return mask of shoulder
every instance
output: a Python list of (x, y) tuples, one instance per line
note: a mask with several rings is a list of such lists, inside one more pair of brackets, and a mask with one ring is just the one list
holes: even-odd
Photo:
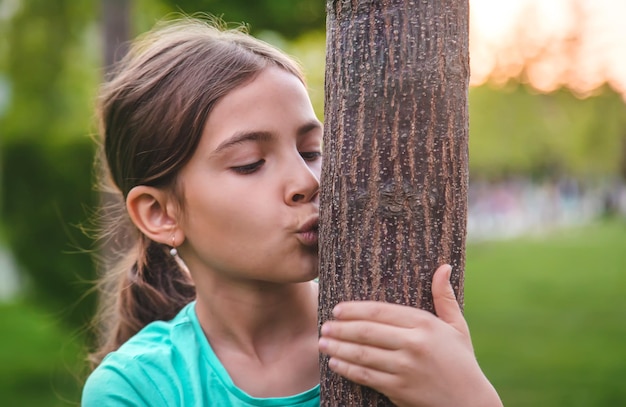
[(106, 356), (102, 362), (89, 376), (83, 388), (82, 406), (121, 405), (146, 406), (162, 405), (166, 406), (175, 405), (180, 393), (180, 385), (176, 379), (185, 368), (185, 357), (180, 352), (193, 352), (194, 346), (188, 342), (193, 340), (193, 336), (187, 316), (188, 305), (172, 321), (156, 321), (148, 325), (118, 349)]
[(194, 340), (192, 319), (194, 302), (184, 307), (171, 321), (153, 321), (132, 337), (117, 350), (107, 355), (103, 361), (103, 365), (115, 365), (122, 364), (134, 366), (145, 369), (153, 364), (164, 365), (172, 362), (171, 355), (176, 352), (187, 351), (188, 342)]
[(108, 405), (123, 405), (142, 406), (167, 405), (164, 400), (160, 399), (159, 395), (154, 393), (154, 387), (147, 377), (142, 378), (138, 376), (136, 367), (131, 363), (122, 363), (118, 360), (112, 363), (110, 360), (100, 365), (88, 378), (83, 388), (81, 402), (81, 406), (86, 407)]

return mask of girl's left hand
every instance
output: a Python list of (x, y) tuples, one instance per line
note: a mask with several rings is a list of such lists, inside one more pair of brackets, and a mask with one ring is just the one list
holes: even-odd
[(329, 365), (330, 369), (352, 381), (372, 388), (384, 394), (397, 406), (462, 406), (501, 407), (501, 402), (495, 390), (482, 372), (475, 358), (467, 324), (462, 314), (449, 281), (451, 269), (450, 265), (443, 265), (434, 273), (432, 287), (434, 304), (438, 317), (424, 310), (384, 302), (360, 301), (339, 303), (333, 310), (335, 320), (326, 322), (321, 329), (320, 350), (330, 356)]

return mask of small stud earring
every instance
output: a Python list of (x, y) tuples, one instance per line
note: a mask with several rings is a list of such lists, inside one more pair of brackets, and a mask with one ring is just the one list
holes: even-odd
[(172, 246), (170, 250), (170, 254), (172, 257), (176, 257), (178, 254), (177, 248), (175, 246), (175, 239), (176, 238), (172, 237)]

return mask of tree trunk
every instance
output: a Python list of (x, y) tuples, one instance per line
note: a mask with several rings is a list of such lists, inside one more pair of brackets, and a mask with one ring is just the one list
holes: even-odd
[[(107, 80), (115, 64), (121, 60), (127, 52), (131, 34), (130, 22), (131, 18), (131, 0), (101, 0), (103, 45), (104, 43), (103, 56), (104, 80)], [(101, 242), (100, 243), (99, 257), (101, 261), (99, 274), (109, 269), (119, 260), (120, 254), (125, 252), (124, 248), (130, 247), (130, 230), (128, 228)], [(121, 197), (116, 194), (104, 190), (100, 192), (100, 205), (102, 216), (101, 221), (107, 224), (115, 209), (110, 209), (119, 207)], [(103, 173), (98, 175), (100, 180), (105, 180), (109, 178)], [(99, 159), (105, 162), (104, 151)], [(104, 172), (104, 168), (99, 168), (100, 172)]]
[(118, 61), (126, 54), (130, 37), (130, 0), (101, 0), (103, 19), (104, 53), (104, 64), (105, 72), (108, 73), (113, 65)]
[[(320, 324), (330, 318), (333, 306), (340, 301), (370, 299), (416, 306), (434, 312), (430, 288), (433, 271), (441, 264), (448, 263), (453, 266), (452, 282), (459, 302), (463, 306), (463, 274), (464, 270), (468, 176), (468, 90), (469, 79), (468, 32), (469, 11), (468, 0), (328, 0), (327, 5), (327, 40), (324, 160), (322, 172), (320, 239)], [(356, 385), (336, 375), (327, 368), (327, 357), (321, 357), (321, 389), (323, 406), (391, 406), (388, 399), (370, 389)]]

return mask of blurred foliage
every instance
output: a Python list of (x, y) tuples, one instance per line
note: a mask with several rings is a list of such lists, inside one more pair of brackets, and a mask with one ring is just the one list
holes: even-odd
[(88, 321), (94, 310), (94, 295), (84, 297), (89, 290), (95, 277), (89, 251), (91, 242), (78, 226), (84, 222), (89, 208), (94, 208), (97, 202), (92, 192), (90, 172), (94, 150), (92, 140), (87, 137), (57, 144), (42, 142), (34, 143), (25, 137), (4, 144), (2, 148), (4, 170), (2, 179), (3, 191), (3, 216), (6, 229), (5, 233), (11, 248), (21, 267), (27, 274), (32, 285), (30, 295), (39, 304), (49, 309), (56, 309), (62, 320), (81, 325)]
[(250, 25), (252, 33), (257, 34), (261, 31), (266, 30), (275, 31), (288, 38), (293, 39), (305, 33), (312, 31), (324, 31), (325, 25), (325, 0), (257, 0), (253, 1), (247, 0), (163, 0), (164, 3), (175, 9), (189, 14), (201, 12), (209, 13), (222, 18), (228, 22), (243, 22)]
[(4, 328), (0, 340), (0, 390), (3, 406), (20, 407), (43, 406), (49, 407), (80, 406), (80, 394), (85, 373), (85, 352), (84, 337), (78, 334), (72, 335), (67, 328), (58, 323), (58, 317), (28, 302), (19, 301), (9, 304), (0, 304), (0, 323)]
[(511, 84), (503, 88), (480, 87), (470, 89), (470, 172), (473, 176), (492, 179), (515, 174), (525, 174), (537, 178), (547, 177), (572, 176), (582, 179), (592, 177), (620, 176), (626, 153), (624, 149), (626, 138), (626, 106), (621, 96), (607, 88), (593, 98), (579, 99), (566, 89), (549, 94), (539, 94), (520, 84)]
[(27, 274), (27, 294), (40, 305), (57, 310), (62, 320), (73, 325), (85, 323), (93, 312), (95, 302), (92, 295), (81, 301), (87, 291), (86, 282), (94, 280), (96, 274), (88, 251), (92, 244), (77, 226), (87, 220), (87, 208), (94, 208), (98, 196), (92, 191), (93, 141), (89, 136), (93, 111), (92, 98), (99, 73), (97, 55), (99, 51), (93, 49), (93, 28), (96, 16), (92, 2), (78, 2), (67, 0), (28, 0), (14, 3), (14, 16), (2, 23), (3, 45), (0, 49), (0, 73), (8, 78), (10, 97), (6, 112), (0, 112), (2, 135), (0, 142), (2, 230), (20, 269)]
[(3, 143), (14, 138), (29, 138), (36, 142), (52, 139), (70, 138), (85, 134), (92, 115), (92, 104), (90, 98), (94, 90), (94, 80), (98, 77), (97, 60), (93, 56), (100, 51), (95, 50), (89, 30), (94, 24), (95, 15), (92, 3), (67, 0), (25, 0), (18, 3), (17, 13), (7, 22), (2, 22), (6, 45), (1, 60), (7, 61), (0, 66), (9, 79), (11, 91), (11, 103), (1, 122)]

